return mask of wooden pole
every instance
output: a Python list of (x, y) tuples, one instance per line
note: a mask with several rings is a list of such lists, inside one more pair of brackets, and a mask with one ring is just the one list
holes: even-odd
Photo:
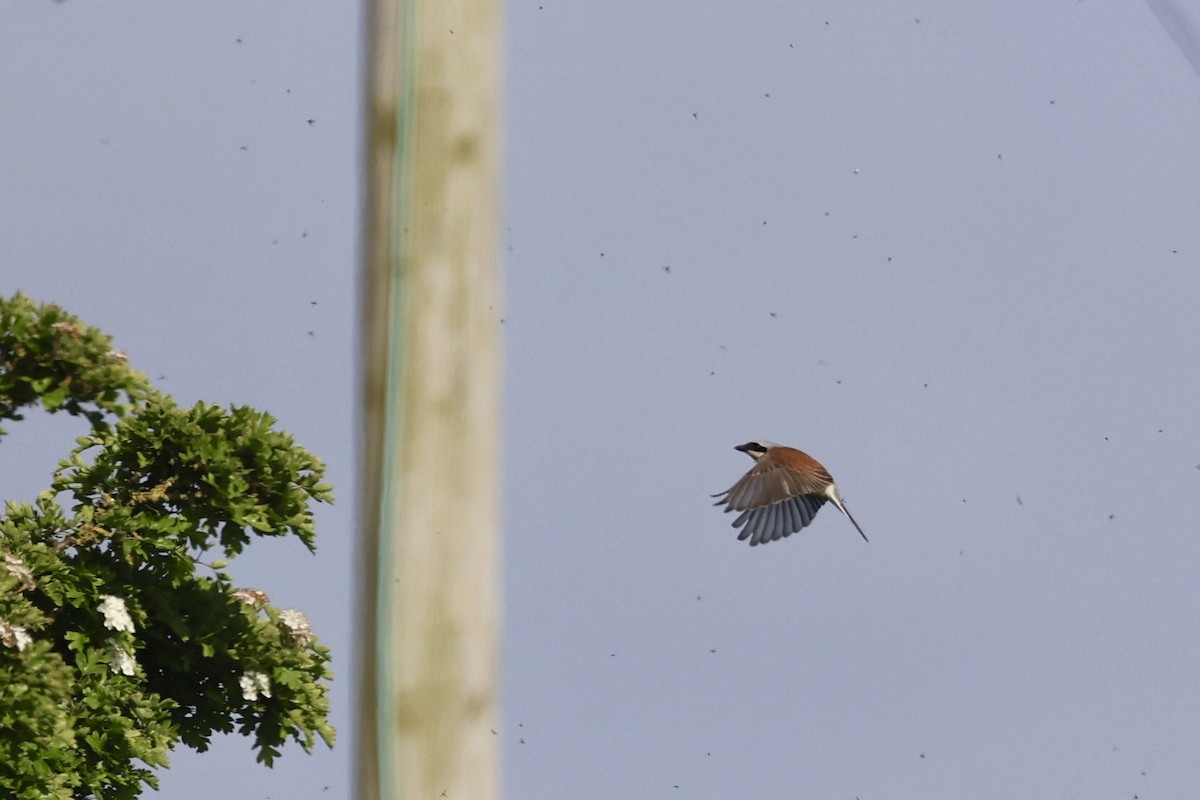
[(368, 129), (363, 296), (364, 394), (361, 489), (359, 771), (356, 797), (368, 800), (499, 800), (498, 688), (500, 603), (499, 448), (499, 312), (500, 5), (493, 0), (372, 0), (369, 4)]

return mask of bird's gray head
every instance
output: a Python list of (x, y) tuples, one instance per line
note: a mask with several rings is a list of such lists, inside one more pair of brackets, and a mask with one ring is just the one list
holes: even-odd
[(757, 460), (764, 456), (768, 450), (779, 445), (767, 440), (754, 440), (741, 445), (736, 446), (735, 449), (745, 453), (754, 459)]

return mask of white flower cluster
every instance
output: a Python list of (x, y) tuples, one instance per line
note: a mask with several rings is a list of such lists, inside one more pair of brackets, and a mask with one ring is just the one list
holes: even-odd
[(279, 616), (279, 621), (285, 628), (288, 634), (299, 646), (304, 647), (311, 643), (313, 636), (311, 625), (302, 612), (292, 609), (284, 609)]
[(33, 640), (22, 626), (13, 625), (5, 620), (0, 620), (0, 643), (8, 647), (15, 647), (20, 651), (30, 644)]
[(110, 595), (102, 595), (98, 609), (104, 617), (104, 626), (112, 630), (134, 632), (134, 625), (126, 607), (125, 601), (121, 598)]
[(4, 559), (5, 570), (19, 581), (21, 591), (35, 589), (37, 585), (32, 573), (24, 564), (20, 557), (10, 554), (5, 554)]
[(271, 698), (271, 686), (269, 677), (260, 671), (246, 671), (239, 680), (243, 698), (252, 702), (256, 701), (260, 695), (267, 698)]
[[(104, 626), (111, 630), (133, 633), (135, 629), (133, 621), (128, 612), (124, 599), (110, 595), (102, 595), (98, 609), (104, 618)], [(111, 672), (133, 676), (136, 669), (136, 660), (132, 653), (115, 638), (109, 638), (108, 642)]]
[(113, 673), (123, 674), (127, 676), (134, 676), (136, 667), (136, 661), (133, 655), (123, 646), (114, 639), (109, 639), (108, 641), (110, 660), (110, 668)]
[(239, 602), (259, 608), (266, 605), (269, 601), (268, 595), (263, 591), (259, 589), (247, 587), (233, 592), (232, 597)]
[(75, 325), (68, 321), (59, 321), (52, 324), (51, 327), (53, 330), (65, 333), (73, 338), (77, 339), (81, 338), (81, 333)]

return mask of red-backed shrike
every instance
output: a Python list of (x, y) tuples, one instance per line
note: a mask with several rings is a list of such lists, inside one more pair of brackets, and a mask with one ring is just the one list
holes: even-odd
[(728, 490), (712, 496), (720, 499), (714, 505), (724, 505), (726, 512), (737, 511), (741, 512), (731, 525), (742, 529), (738, 536), (739, 542), (748, 538), (751, 546), (778, 540), (802, 529), (811, 523), (820, 507), (827, 501), (832, 502), (851, 522), (863, 538), (867, 538), (847, 509), (829, 472), (817, 461), (802, 451), (763, 440), (757, 440), (735, 447), (755, 459), (755, 465)]

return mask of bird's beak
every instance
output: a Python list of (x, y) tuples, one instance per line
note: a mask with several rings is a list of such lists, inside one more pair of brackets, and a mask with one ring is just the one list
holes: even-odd
[(744, 453), (748, 451), (749, 447), (748, 442), (747, 444), (739, 445), (734, 448), (736, 450)]

